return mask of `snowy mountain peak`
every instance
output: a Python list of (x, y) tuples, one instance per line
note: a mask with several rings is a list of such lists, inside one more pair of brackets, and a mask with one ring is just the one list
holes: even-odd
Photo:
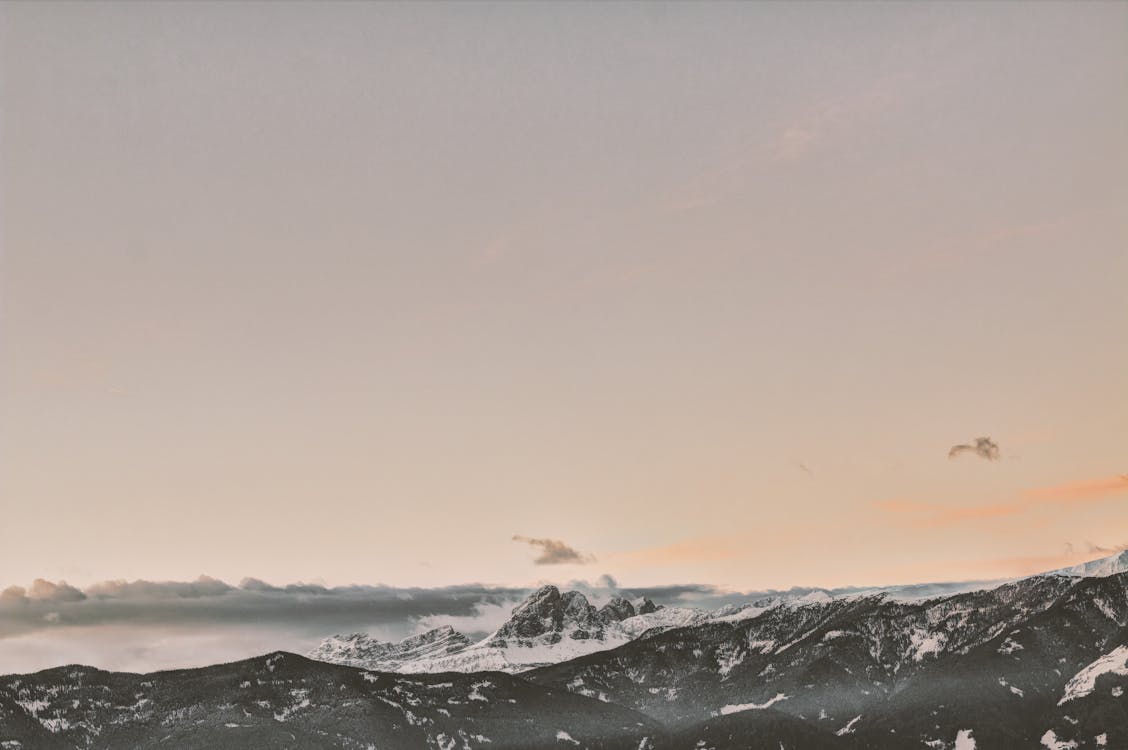
[(509, 639), (525, 646), (533, 645), (533, 641), (542, 641), (547, 644), (557, 643), (566, 635), (575, 640), (602, 639), (604, 620), (583, 594), (576, 591), (561, 592), (554, 586), (548, 585), (538, 589), (512, 611), (510, 619), (487, 640), (503, 647)]
[(1050, 571), (1049, 576), (1054, 574), (1075, 577), (1103, 577), (1128, 572), (1128, 549), (1110, 556), (1068, 567)]

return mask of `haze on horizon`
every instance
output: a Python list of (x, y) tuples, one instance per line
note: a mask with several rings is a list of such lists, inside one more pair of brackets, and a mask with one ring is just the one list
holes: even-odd
[(1013, 577), (1101, 556), (1128, 544), (1128, 212), (1128, 4), (519, 4), (3, 3), (0, 18), (0, 588), (43, 578), (84, 586), (103, 580), (261, 579), (431, 587), (479, 581), (511, 586), (611, 576), (632, 587), (697, 581), (737, 590)]

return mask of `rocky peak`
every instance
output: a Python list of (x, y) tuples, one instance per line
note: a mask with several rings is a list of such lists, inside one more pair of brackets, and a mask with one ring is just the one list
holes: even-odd
[(620, 621), (635, 616), (636, 611), (633, 605), (626, 599), (618, 595), (602, 607), (599, 611), (600, 616), (606, 621)]
[(647, 598), (644, 598), (637, 611), (638, 614), (650, 614), (664, 608), (660, 605), (657, 605)]
[(513, 609), (511, 618), (495, 633), (494, 640), (498, 642), (513, 639), (521, 643), (530, 643), (534, 639), (548, 643), (555, 643), (565, 636), (578, 640), (590, 638), (602, 638), (604, 620), (583, 594), (575, 591), (561, 592), (556, 586), (546, 585), (536, 590), (523, 602)]

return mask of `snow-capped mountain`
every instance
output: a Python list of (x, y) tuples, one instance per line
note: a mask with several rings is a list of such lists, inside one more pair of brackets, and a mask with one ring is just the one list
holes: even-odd
[[(697, 732), (703, 722), (739, 738), (770, 714), (788, 726), (855, 739), (858, 744), (824, 745), (830, 747), (894, 747), (971, 748), (971, 737), (983, 748), (1037, 747), (1050, 731), (1062, 748), (1128, 746), (1128, 573), (1104, 577), (1036, 576), (991, 589), (921, 602), (899, 602), (884, 596), (842, 597), (823, 602), (781, 603), (755, 617), (736, 622), (711, 622), (659, 633), (613, 650), (522, 673), (531, 682), (621, 705), (659, 719), (672, 728), (689, 727)], [(962, 744), (955, 744), (962, 731), (968, 733)], [(805, 740), (801, 747), (824, 746)]]
[(396, 643), (382, 642), (360, 633), (328, 637), (308, 653), (309, 658), (377, 670), (396, 671), (403, 673), (466, 672), (493, 670), (514, 673), (617, 647), (643, 636), (671, 628), (697, 625), (711, 620), (732, 621), (754, 617), (780, 601), (774, 598), (738, 606), (728, 606), (712, 612), (691, 608), (664, 608), (644, 598), (637, 606), (626, 598), (616, 597), (600, 608), (594, 607), (582, 593), (575, 591), (561, 592), (556, 586), (546, 585), (535, 591), (513, 610), (510, 618), (501, 627), (479, 642), (471, 643), (466, 637), (447, 626)]
[(325, 639), (308, 654), (309, 658), (327, 662), (362, 667), (384, 671), (405, 671), (404, 667), (410, 663), (440, 658), (464, 649), (472, 643), (469, 639), (447, 624), (396, 643), (380, 641), (364, 633), (333, 636)]
[[(0, 678), (0, 746), (3, 750), (103, 748), (242, 748), (295, 747), (466, 750), (532, 750), (572, 747), (612, 750), (745, 750), (750, 747), (792, 750), (990, 750), (994, 748), (1128, 748), (1128, 572), (1107, 577), (1037, 576), (985, 590), (919, 602), (901, 602), (882, 595), (783, 601), (710, 613), (698, 623), (649, 631), (625, 644), (519, 674), (392, 674), (315, 661), (283, 652), (215, 667), (138, 675), (71, 666)], [(506, 638), (505, 648), (541, 648), (554, 643), (591, 641), (640, 616), (618, 603), (598, 609), (570, 594), (541, 590), (490, 638)], [(457, 640), (452, 632), (415, 640), (418, 646)]]
[(1047, 574), (1053, 574), (1078, 577), (1107, 576), (1128, 572), (1128, 549), (1117, 554), (1103, 558), (1056, 570)]
[[(513, 610), (509, 620), (480, 642), (473, 642), (447, 625), (396, 643), (380, 641), (362, 633), (329, 636), (306, 655), (313, 659), (371, 669), (407, 673), (468, 672), (492, 670), (516, 673), (623, 646), (645, 635), (651, 637), (664, 630), (699, 626), (711, 623), (735, 623), (756, 618), (777, 607), (791, 608), (878, 598), (908, 606), (952, 597), (903, 596), (903, 586), (841, 595), (818, 589), (801, 594), (782, 594), (710, 610), (687, 607), (662, 607), (644, 599), (636, 604), (621, 596), (596, 609), (582, 593), (545, 585), (533, 592)], [(1053, 576), (1083, 577), (1106, 576), (1128, 571), (1128, 551), (1109, 557), (1025, 579), (1030, 580)], [(948, 638), (942, 634), (918, 634), (920, 650), (939, 649)], [(972, 591), (986, 591), (1015, 581), (994, 581)]]

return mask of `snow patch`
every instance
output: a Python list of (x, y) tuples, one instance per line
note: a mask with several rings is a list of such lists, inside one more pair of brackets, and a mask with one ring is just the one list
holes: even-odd
[(1045, 732), (1040, 741), (1042, 745), (1050, 750), (1072, 750), (1078, 747), (1077, 741), (1067, 741), (1059, 739), (1053, 729), (1050, 729)]
[(973, 737), (971, 729), (961, 729), (957, 734), (953, 750), (976, 750), (976, 742)]
[(850, 720), (847, 724), (835, 732), (836, 736), (844, 736), (853, 733), (855, 724), (860, 720), (861, 716), (860, 714)]
[(1024, 647), (1019, 643), (1015, 641), (1009, 636), (1007, 636), (997, 650), (998, 654), (1008, 655), (1015, 652), (1015, 651), (1024, 650)]
[(918, 662), (923, 661), (926, 655), (932, 654), (934, 656), (938, 656), (943, 647), (946, 639), (942, 634), (929, 632), (917, 629), (910, 634), (910, 644), (912, 651), (912, 660)]
[(721, 707), (716, 715), (726, 715), (740, 712), (748, 710), (756, 710), (768, 708), (776, 703), (787, 699), (789, 697), (782, 693), (777, 693), (774, 697), (761, 704), (752, 703), (742, 704), (732, 704)]
[(1079, 671), (1066, 685), (1064, 695), (1057, 705), (1062, 705), (1068, 701), (1085, 696), (1093, 692), (1097, 678), (1104, 674), (1112, 674), (1128, 676), (1128, 646), (1119, 646), (1112, 651), (1100, 657)]

